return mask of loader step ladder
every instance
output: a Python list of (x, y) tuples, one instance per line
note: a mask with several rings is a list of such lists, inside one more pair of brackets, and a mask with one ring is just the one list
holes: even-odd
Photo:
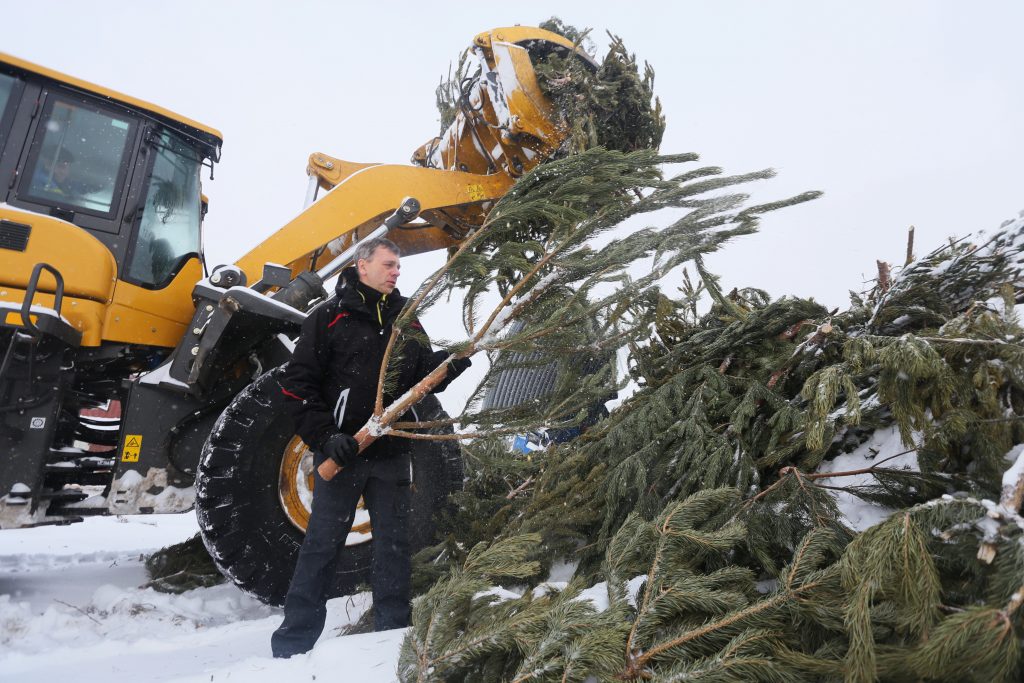
[[(24, 300), (20, 306), (0, 304), (0, 323), (18, 325), (16, 314), (20, 313), (20, 325), (12, 334), (0, 365), (0, 384), (7, 378), (20, 347), (23, 351), (22, 356), (25, 360), (29, 382), (30, 398), (10, 397), (15, 400), (12, 405), (0, 406), (0, 410), (20, 410), (32, 407), (36, 403), (47, 399), (46, 392), (37, 397), (31, 397), (34, 374), (35, 357), (38, 344), (45, 337), (53, 337), (69, 347), (76, 347), (80, 345), (82, 334), (61, 317), (64, 287), (64, 279), (57, 269), (47, 263), (38, 263), (34, 268), (26, 289)], [(39, 279), (44, 270), (50, 273), (55, 280), (54, 309), (31, 305), (38, 291)]]

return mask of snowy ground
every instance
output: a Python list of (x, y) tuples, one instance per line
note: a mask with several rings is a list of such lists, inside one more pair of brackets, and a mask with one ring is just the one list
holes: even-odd
[(394, 680), (398, 651), (405, 630), (337, 637), (342, 627), (357, 620), (368, 605), (368, 595), (330, 601), (326, 632), (312, 653), (287, 660), (273, 660), (270, 655), (269, 637), (281, 620), (280, 610), (264, 606), (229, 584), (169, 596), (141, 586), (147, 581), (142, 561), (145, 553), (188, 538), (198, 530), (193, 513), (186, 514), (93, 518), (71, 526), (7, 531), (0, 533), (0, 681), (40, 681), (73, 680), (77, 682), (156, 681), (234, 681), (258, 682), (341, 680), (374, 683)]

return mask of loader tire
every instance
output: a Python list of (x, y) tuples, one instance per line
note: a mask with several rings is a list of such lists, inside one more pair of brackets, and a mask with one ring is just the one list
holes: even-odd
[[(265, 603), (282, 606), (304, 536), (303, 504), (293, 499), (286, 506), (284, 490), (297, 478), (295, 449), (305, 447), (294, 433), (294, 423), (286, 411), (278, 379), (283, 370), (283, 365), (262, 375), (238, 395), (217, 420), (203, 450), (196, 476), (196, 509), (203, 541), (220, 571), (243, 590)], [(445, 502), (449, 493), (462, 487), (462, 456), (457, 441), (410, 441), (413, 456), (414, 481), (409, 533), (414, 552), (432, 539), (434, 514)], [(340, 559), (329, 597), (353, 594), (359, 585), (369, 582), (372, 541), (368, 535), (352, 535)], [(417, 408), (421, 420), (447, 418), (435, 396), (428, 396)], [(310, 470), (308, 455), (303, 465)]]

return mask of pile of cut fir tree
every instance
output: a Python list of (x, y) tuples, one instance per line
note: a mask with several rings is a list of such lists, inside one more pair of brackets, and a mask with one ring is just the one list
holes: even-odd
[[(1024, 520), (1020, 515), (1024, 442), (1024, 333), (1013, 310), (1023, 283), (1024, 217), (987, 236), (951, 242), (906, 266), (892, 282), (883, 281), (841, 313), (827, 311), (813, 300), (785, 297), (773, 301), (760, 289), (721, 293), (706, 271), (697, 287), (685, 280), (679, 301), (656, 295), (646, 302), (657, 324), (649, 344), (631, 349), (631, 369), (640, 389), (580, 439), (523, 456), (498, 443), (467, 445), (468, 486), (457, 498), (447, 540), (428, 557), (454, 566), (415, 602), (413, 627), (403, 646), (400, 674), (403, 681), (653, 680), (658, 681), (1021, 681), (1020, 645), (1024, 627)], [(568, 585), (543, 582), (554, 560), (577, 565)], [(851, 528), (850, 517), (867, 505), (885, 520), (867, 528)], [(704, 290), (716, 301), (709, 312), (698, 316), (696, 302)], [(838, 461), (860, 463), (848, 470), (831, 466)]]
[[(1024, 298), (1024, 216), (987, 235), (953, 240), (892, 274), (884, 267), (872, 290), (852, 296), (848, 311), (828, 311), (812, 299), (772, 298), (758, 288), (723, 292), (698, 255), (693, 260), (697, 278), (684, 275), (677, 299), (650, 288), (624, 305), (632, 316), (650, 322), (648, 339), (629, 343), (629, 381), (638, 387), (621, 405), (577, 439), (530, 453), (511, 452), (505, 439), (484, 439), (465, 445), (467, 481), (443, 524), (447, 536), (418, 556), (420, 589), (398, 669), (402, 681), (1016, 681), (1024, 678), (1020, 649), (1024, 628), (1024, 455), (1024, 333), (1013, 307)], [(541, 365), (538, 354), (519, 353), (522, 361)], [(622, 62), (626, 53), (614, 46), (608, 58)], [(714, 303), (704, 315), (697, 305), (704, 296)], [(643, 82), (632, 60), (633, 83)], [(598, 138), (582, 135), (583, 148)]]

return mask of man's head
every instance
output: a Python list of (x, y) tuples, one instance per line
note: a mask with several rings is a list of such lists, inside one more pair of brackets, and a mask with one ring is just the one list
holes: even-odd
[(70, 173), (71, 166), (74, 162), (74, 157), (72, 153), (65, 149), (61, 149), (53, 165), (52, 173), (55, 181), (59, 184), (66, 182)]
[(400, 270), (400, 250), (398, 246), (388, 239), (382, 237), (366, 241), (357, 247), (354, 258), (360, 282), (373, 289), (386, 295), (391, 294), (395, 289)]

